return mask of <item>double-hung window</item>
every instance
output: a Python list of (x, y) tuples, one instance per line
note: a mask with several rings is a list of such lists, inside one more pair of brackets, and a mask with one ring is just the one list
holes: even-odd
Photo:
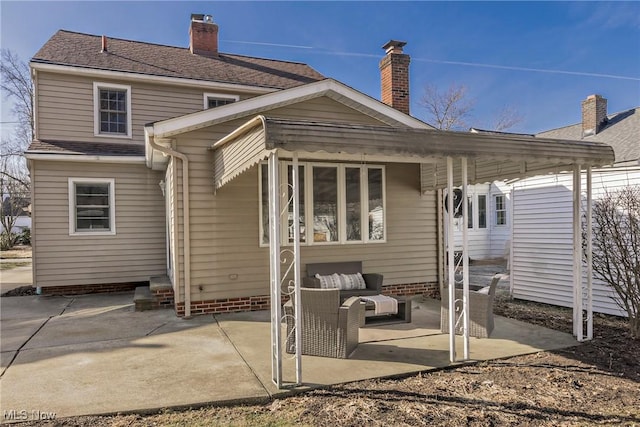
[[(299, 171), (300, 217), (298, 218), (301, 234), (301, 243), (311, 245), (384, 242), (386, 238), (384, 167), (368, 165), (299, 163)], [(281, 233), (283, 242), (293, 243), (293, 227), (295, 223), (292, 200), (292, 163), (284, 163), (286, 167), (287, 174), (281, 173), (280, 188), (287, 191), (280, 191), (280, 202), (286, 217), (281, 219), (282, 228)], [(268, 180), (267, 164), (262, 164), (260, 171), (261, 244), (265, 245), (269, 243)]]
[(224, 94), (210, 93), (204, 93), (204, 109), (214, 108), (233, 103), (239, 101), (239, 96), (235, 95)]
[(505, 225), (507, 224), (506, 209), (506, 203), (504, 195), (495, 195), (495, 204), (496, 222), (495, 222), (497, 226)]
[(131, 138), (132, 134), (131, 113), (131, 87), (126, 85), (120, 85), (108, 83), (102, 83), (94, 82), (94, 132), (95, 136), (112, 137)]
[(115, 234), (115, 183), (114, 179), (99, 179), (69, 178), (69, 235), (82, 235), (86, 234), (97, 235), (111, 235)]

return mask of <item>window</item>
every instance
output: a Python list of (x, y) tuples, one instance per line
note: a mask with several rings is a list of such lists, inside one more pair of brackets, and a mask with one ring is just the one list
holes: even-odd
[[(382, 166), (300, 163), (300, 215), (299, 220), (301, 235), (301, 242), (308, 245), (333, 243), (376, 242), (384, 242), (386, 237), (384, 170)], [(280, 187), (289, 189), (281, 194), (282, 211), (288, 216), (283, 221), (281, 233), (283, 242), (293, 243), (293, 205), (287, 201), (292, 199), (292, 165), (286, 162), (287, 174), (281, 177)], [(265, 245), (269, 243), (268, 180), (268, 167), (263, 163), (260, 168), (260, 178), (261, 244)]]
[(130, 86), (101, 83), (94, 82), (94, 133), (96, 136), (113, 137), (122, 137), (131, 138), (131, 90)]
[(217, 107), (233, 103), (239, 100), (239, 96), (235, 95), (222, 94), (212, 93), (204, 93), (204, 109), (216, 108)]
[(507, 224), (505, 199), (505, 195), (495, 195), (496, 217), (496, 225), (505, 225)]
[(98, 234), (109, 235), (115, 234), (115, 223), (114, 188), (115, 184), (113, 179), (91, 179), (69, 178), (69, 234), (72, 235), (90, 234), (94, 235)]
[(472, 229), (473, 227), (473, 197), (471, 196), (469, 197), (468, 198), (468, 215), (467, 222), (468, 220), (467, 228)]
[(338, 168), (334, 166), (313, 166), (312, 184), (313, 210), (313, 242), (334, 242), (338, 241), (339, 226), (338, 221)]
[(487, 218), (486, 199), (486, 195), (478, 195), (478, 228), (482, 229), (487, 228)]

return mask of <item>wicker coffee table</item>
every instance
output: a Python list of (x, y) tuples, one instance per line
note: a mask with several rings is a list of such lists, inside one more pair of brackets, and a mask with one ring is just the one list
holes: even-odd
[(400, 296), (391, 296), (398, 301), (398, 310), (397, 314), (376, 315), (374, 313), (375, 307), (373, 302), (367, 301), (360, 301), (360, 327), (385, 325), (399, 323), (411, 323), (411, 300), (412, 299)]

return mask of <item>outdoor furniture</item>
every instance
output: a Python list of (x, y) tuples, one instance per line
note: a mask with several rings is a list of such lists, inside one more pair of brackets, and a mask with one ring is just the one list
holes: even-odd
[(308, 277), (303, 277), (302, 286), (306, 288), (321, 288), (320, 280), (316, 278), (316, 274), (321, 275), (331, 275), (335, 273), (342, 274), (352, 274), (361, 273), (366, 285), (366, 289), (344, 289), (340, 290), (340, 300), (344, 301), (348, 298), (356, 296), (365, 296), (378, 295), (382, 293), (383, 275), (375, 273), (362, 274), (362, 261), (352, 261), (348, 262), (314, 263), (305, 265)]
[(412, 299), (400, 296), (393, 296), (398, 302), (398, 310), (396, 314), (374, 315), (374, 309), (375, 307), (373, 302), (365, 301), (361, 301), (360, 320), (360, 327), (369, 326), (375, 326), (399, 323), (411, 323), (411, 300)]
[[(502, 276), (500, 273), (493, 276), (490, 285), (478, 291), (469, 291), (469, 336), (481, 338), (486, 338), (490, 336), (494, 328), (494, 322), (493, 305), (496, 287)], [(441, 297), (441, 331), (444, 333), (449, 333), (449, 308), (448, 293), (445, 289)], [(455, 332), (462, 335), (462, 319), (458, 322), (457, 320), (462, 311), (462, 305), (463, 291), (460, 289), (455, 289), (455, 314), (457, 323)]]
[[(359, 331), (360, 299), (354, 297), (350, 298), (341, 305), (340, 300), (340, 291), (336, 289), (318, 289), (300, 288), (301, 302), (300, 306), (302, 318), (302, 354), (317, 356), (339, 358), (348, 358), (358, 345)], [(294, 307), (291, 299), (284, 304), (284, 310), (287, 326), (286, 353), (295, 353), (295, 330)]]

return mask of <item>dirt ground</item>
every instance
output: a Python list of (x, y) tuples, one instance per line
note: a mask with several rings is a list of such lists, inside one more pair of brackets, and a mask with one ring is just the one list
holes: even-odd
[[(640, 341), (630, 341), (624, 319), (597, 314), (594, 319), (594, 341), (560, 351), (539, 353), (421, 374), (399, 379), (368, 380), (310, 392), (261, 404), (203, 408), (181, 411), (171, 411), (150, 415), (123, 415), (108, 417), (82, 417), (62, 419), (36, 425), (55, 426), (227, 426), (460, 426), (572, 426), (605, 425), (640, 426)], [(499, 299), (496, 304), (496, 313), (571, 333), (571, 310), (528, 302)]]

